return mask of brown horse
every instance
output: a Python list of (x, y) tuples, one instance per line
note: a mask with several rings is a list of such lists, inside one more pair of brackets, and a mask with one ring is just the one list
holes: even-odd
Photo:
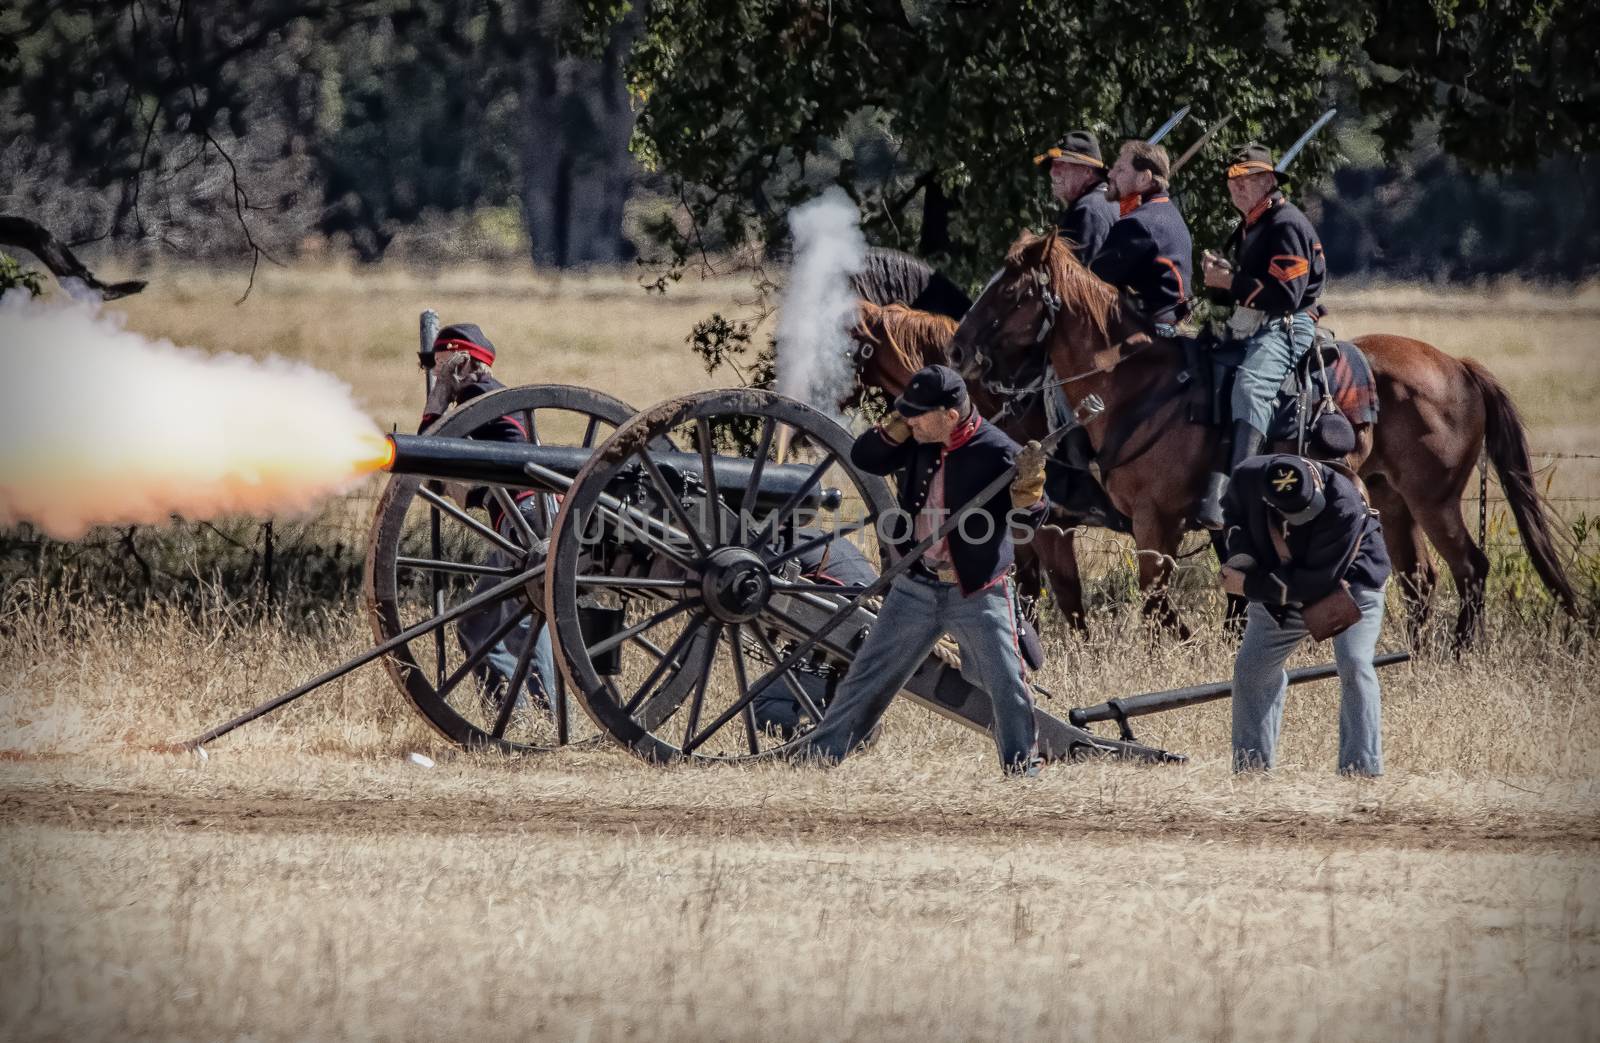
[[(858, 320), (850, 334), (857, 344), (857, 375), (862, 386), (877, 388), (892, 398), (902, 393), (916, 371), (927, 365), (948, 363), (947, 350), (959, 324), (952, 318), (894, 303), (882, 307), (864, 299), (859, 302)], [(1055, 512), (1029, 543), (1018, 547), (1018, 586), (1025, 595), (1036, 596), (1047, 578), (1054, 602), (1074, 627), (1084, 630), (1082, 587), (1073, 546), (1075, 522)], [(1002, 430), (1019, 442), (1044, 436), (1044, 415), (1037, 409), (1020, 418), (1002, 421)], [(997, 417), (1001, 404), (981, 383), (968, 381), (974, 405), (985, 418)]]
[[(1105, 411), (1088, 426), (1107, 490), (1116, 507), (1131, 519), (1140, 554), (1140, 580), (1147, 616), (1185, 634), (1166, 592), (1180, 538), (1191, 523), (1220, 433), (1187, 421), (1188, 385), (1182, 379), (1186, 355), (1181, 341), (1161, 336), (1108, 285), (1093, 276), (1054, 235), (1023, 234), (1008, 253), (1004, 266), (962, 321), (949, 349), (951, 365), (1001, 399), (1056, 383), (1074, 406), (1093, 393), (1103, 399)], [(1454, 630), (1458, 647), (1469, 643), (1479, 630), (1488, 560), (1464, 525), (1459, 502), (1484, 446), (1494, 464), (1535, 571), (1568, 613), (1577, 616), (1575, 594), (1554, 551), (1549, 523), (1534, 487), (1524, 427), (1504, 388), (1479, 362), (1454, 358), (1420, 340), (1374, 334), (1355, 341), (1371, 362), (1377, 384), (1381, 423), (1360, 433), (1359, 446), (1347, 462), (1363, 477), (1381, 514), (1386, 542), (1404, 593), (1413, 603), (1413, 639), (1420, 632), (1435, 579), (1424, 535), (1446, 560), (1462, 602)]]

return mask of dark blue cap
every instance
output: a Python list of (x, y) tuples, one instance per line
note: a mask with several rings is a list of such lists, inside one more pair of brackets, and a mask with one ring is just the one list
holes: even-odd
[(929, 365), (913, 375), (904, 393), (895, 400), (894, 409), (904, 417), (913, 417), (939, 409), (949, 408), (965, 414), (968, 400), (966, 386), (962, 378), (951, 368), (941, 365)]

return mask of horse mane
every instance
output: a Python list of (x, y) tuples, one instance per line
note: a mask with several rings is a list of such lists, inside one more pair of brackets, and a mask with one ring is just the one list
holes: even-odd
[(902, 356), (913, 372), (925, 365), (948, 362), (948, 346), (958, 326), (957, 320), (941, 314), (919, 310), (900, 303), (895, 303), (882, 308), (880, 313), (887, 336), (891, 344)]
[(851, 276), (852, 289), (861, 297), (881, 306), (900, 304), (959, 320), (971, 306), (971, 300), (952, 280), (917, 257), (902, 251), (872, 246), (867, 252), (863, 270)]
[(1006, 254), (1006, 266), (1023, 270), (1033, 263), (1028, 255), (1043, 244), (1043, 260), (1050, 279), (1051, 289), (1060, 299), (1063, 312), (1088, 321), (1108, 344), (1112, 341), (1112, 329), (1122, 309), (1116, 290), (1096, 277), (1077, 258), (1065, 240), (1054, 234), (1039, 235), (1025, 230)]

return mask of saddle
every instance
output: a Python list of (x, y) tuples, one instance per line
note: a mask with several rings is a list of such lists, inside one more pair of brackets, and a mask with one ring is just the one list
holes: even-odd
[[(1336, 407), (1355, 426), (1377, 422), (1378, 400), (1375, 378), (1369, 360), (1353, 343), (1337, 339), (1331, 330), (1318, 326), (1313, 344), (1285, 379), (1280, 388), (1267, 441), (1301, 441), (1306, 427), (1322, 412)], [(1190, 400), (1189, 420), (1208, 426), (1224, 427), (1230, 420), (1229, 402), (1236, 370), (1243, 357), (1242, 343), (1221, 341), (1209, 329), (1200, 336), (1185, 341), (1186, 370), (1196, 387)]]

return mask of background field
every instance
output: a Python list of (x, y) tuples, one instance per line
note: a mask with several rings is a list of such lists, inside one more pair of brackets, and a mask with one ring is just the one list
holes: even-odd
[[(8, 1037), (317, 1038), (336, 1036), (527, 1038), (1138, 1038), (1592, 1038), (1600, 1011), (1600, 712), (1594, 681), (1600, 644), (1531, 595), (1510, 551), (1498, 556), (1488, 644), (1458, 661), (1438, 649), (1384, 677), (1387, 777), (1357, 782), (1332, 775), (1337, 692), (1326, 683), (1295, 690), (1287, 716), (1284, 766), (1272, 779), (1235, 779), (1227, 769), (1225, 704), (1151, 719), (1145, 738), (1193, 756), (1182, 768), (1077, 765), (1023, 785), (1000, 780), (988, 739), (899, 706), (880, 747), (830, 773), (774, 767), (660, 770), (604, 748), (520, 760), (454, 755), (408, 709), (379, 670), (359, 674), (214, 746), (209, 762), (151, 752), (311, 674), (368, 641), (355, 601), (316, 610), (283, 595), (271, 605), (195, 576), (183, 598), (127, 607), (70, 590), (50, 597), (14, 576), (0, 635), (0, 1033)], [(682, 344), (694, 319), (738, 309), (742, 285), (704, 282), (648, 299), (625, 274), (556, 280), (518, 272), (460, 271), (441, 277), (299, 269), (266, 272), (240, 308), (241, 276), (171, 271), (121, 309), (138, 331), (209, 349), (307, 358), (345, 378), (384, 427), (416, 425), (415, 313), (431, 304), (448, 321), (478, 321), (500, 347), (502, 380), (589, 383), (641, 405), (711, 382)], [(1540, 453), (1598, 452), (1600, 295), (1386, 289), (1347, 292), (1331, 301), (1339, 333), (1404, 332), (1489, 363), (1523, 408)], [(1227, 676), (1230, 660), (1200, 557), (1183, 573), (1183, 606), (1205, 626), (1189, 645), (1149, 640), (1128, 600), (1126, 549), (1098, 538), (1090, 543), (1098, 611), (1086, 642), (1051, 627), (1043, 681), (1065, 705)], [(1600, 490), (1595, 460), (1558, 459), (1546, 476), (1566, 520), (1579, 522)], [(312, 519), (276, 522), (315, 541), (342, 532), (357, 556), (372, 488)], [(430, 771), (403, 759), (414, 750), (438, 759)], [(220, 527), (249, 541), (258, 522)]]

